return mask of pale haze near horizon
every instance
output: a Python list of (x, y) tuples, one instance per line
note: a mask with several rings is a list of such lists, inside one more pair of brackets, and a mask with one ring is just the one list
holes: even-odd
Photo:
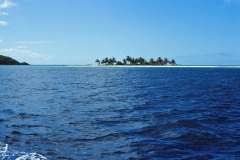
[(118, 60), (122, 61), (127, 55), (135, 58), (142, 57), (146, 59), (162, 57), (161, 58), (175, 59), (178, 64), (187, 65), (240, 65), (240, 0), (200, 0), (196, 1), (188, 0), (51, 0), (0, 0), (0, 55), (9, 56), (21, 62), (25, 61), (31, 64), (94, 64), (95, 60), (114, 57)]

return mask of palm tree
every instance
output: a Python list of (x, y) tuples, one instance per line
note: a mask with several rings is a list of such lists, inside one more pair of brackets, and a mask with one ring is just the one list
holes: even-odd
[(135, 60), (136, 59), (132, 58), (131, 57), (130, 64), (134, 64), (133, 65), (135, 64)]
[(176, 65), (176, 62), (173, 58), (169, 63), (172, 65)]
[(162, 59), (161, 57), (158, 57), (156, 61), (157, 66), (158, 65), (162, 65), (163, 60)]
[(109, 59), (106, 57), (104, 60), (106, 65), (107, 64), (109, 63)]
[(155, 62), (153, 58), (151, 58), (149, 62), (150, 65), (155, 65), (156, 62)]
[(163, 63), (163, 65), (167, 65), (169, 62), (167, 58), (164, 58)]
[(116, 60), (113, 56), (112, 61), (113, 64), (116, 63)]
[(136, 58), (134, 62), (137, 66), (140, 62), (139, 58)]
[(104, 58), (101, 62), (101, 64), (105, 64), (106, 63)]
[(145, 60), (144, 58), (140, 57), (139, 56), (139, 61), (140, 65), (144, 65), (146, 61)]
[(126, 62), (129, 62), (131, 65), (131, 60), (132, 60), (130, 56), (127, 56), (126, 58)]
[(95, 63), (96, 62), (99, 66), (100, 64), (100, 63), (99, 59), (96, 59)]
[(127, 63), (126, 59), (123, 59), (123, 64), (126, 65)]
[(108, 61), (108, 65), (115, 65), (113, 64), (117, 61), (116, 60), (113, 56), (113, 58), (109, 58)]
[(108, 64), (107, 62), (108, 65), (112, 65), (112, 59), (110, 57), (108, 60)]

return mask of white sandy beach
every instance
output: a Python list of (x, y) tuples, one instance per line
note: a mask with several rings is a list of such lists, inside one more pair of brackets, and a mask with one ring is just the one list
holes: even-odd
[[(142, 65), (97, 65), (91, 64), (93, 65), (75, 65), (71, 67), (117, 67), (123, 68), (121, 67), (126, 68), (124, 67), (129, 68), (129, 67), (133, 68), (137, 67), (144, 68), (240, 68), (240, 66), (233, 65), (235, 66), (227, 65), (184, 65), (168, 66), (152, 66), (148, 65), (150, 66)], [(66, 65), (66, 67), (70, 67), (72, 66), (70, 65)]]

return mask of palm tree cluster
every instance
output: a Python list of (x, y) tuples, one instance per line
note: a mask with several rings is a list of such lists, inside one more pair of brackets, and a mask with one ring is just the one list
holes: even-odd
[(149, 61), (148, 61), (145, 59), (141, 57), (137, 58), (133, 58), (129, 56), (126, 57), (126, 58), (121, 61), (117, 61), (114, 57), (112, 58), (110, 58), (106, 57), (106, 58), (101, 60), (101, 61), (98, 59), (97, 58), (95, 62), (99, 64), (100, 66), (100, 64), (105, 65), (159, 65), (157, 66), (162, 65), (177, 65), (175, 60), (173, 58), (170, 62), (167, 58), (161, 59), (163, 58), (159, 57), (155, 60), (152, 58), (151, 57)]

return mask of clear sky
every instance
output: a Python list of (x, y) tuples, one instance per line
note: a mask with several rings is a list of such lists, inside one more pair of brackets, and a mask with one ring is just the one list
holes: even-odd
[(97, 58), (101, 60), (107, 57), (114, 57), (120, 61), (128, 55), (135, 58), (142, 57), (147, 59), (161, 57), (170, 59), (175, 59), (178, 64), (187, 65), (240, 65), (240, 0), (0, 0), (0, 55), (9, 56), (19, 61), (25, 61), (31, 64), (93, 64)]

